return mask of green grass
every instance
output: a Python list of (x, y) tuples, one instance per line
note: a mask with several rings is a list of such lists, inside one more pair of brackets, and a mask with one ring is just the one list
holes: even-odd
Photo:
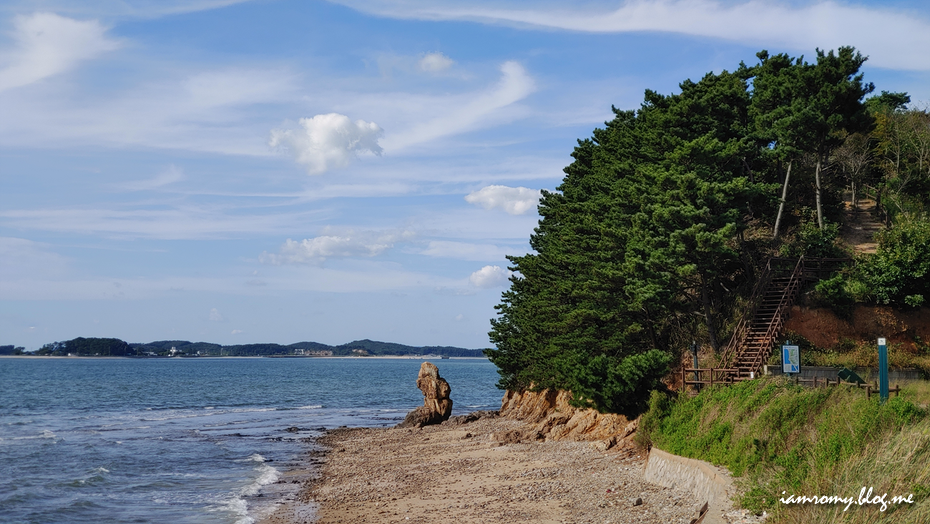
[[(737, 478), (743, 491), (739, 504), (756, 512), (766, 510), (773, 514), (773, 522), (887, 522), (926, 522), (930, 505), (930, 421), (926, 411), (911, 400), (927, 395), (927, 386), (904, 390), (900, 398), (893, 398), (883, 405), (874, 397), (868, 400), (863, 391), (842, 386), (816, 389), (798, 387), (780, 379), (766, 378), (724, 387), (707, 388), (695, 397), (682, 396), (673, 400), (657, 393), (651, 398), (650, 409), (641, 420), (640, 443), (654, 445), (670, 453), (704, 460), (727, 467)], [(881, 513), (873, 506), (853, 507), (844, 513), (842, 507), (811, 505), (785, 505), (778, 502), (782, 494), (857, 495), (861, 486), (873, 486), (892, 495), (915, 493), (918, 502)]]

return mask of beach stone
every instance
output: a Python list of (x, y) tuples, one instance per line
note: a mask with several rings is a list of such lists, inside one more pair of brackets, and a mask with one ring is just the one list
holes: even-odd
[(450, 418), (453, 402), (449, 396), (451, 392), (451, 387), (446, 380), (440, 377), (437, 366), (429, 362), (424, 362), (421, 366), (416, 383), (418, 389), (422, 390), (424, 397), (424, 405), (415, 409), (408, 414), (403, 422), (397, 425), (398, 428), (415, 427), (441, 423)]

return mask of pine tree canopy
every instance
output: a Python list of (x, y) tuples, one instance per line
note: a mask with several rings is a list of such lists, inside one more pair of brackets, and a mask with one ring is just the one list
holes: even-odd
[(492, 321), (490, 359), (499, 367), (499, 387), (510, 390), (555, 388), (572, 391), (575, 405), (633, 415), (643, 409), (650, 390), (655, 389), (673, 361), (697, 333), (716, 350), (733, 297), (731, 292), (753, 276), (754, 260), (743, 234), (752, 223), (767, 228), (774, 220), (786, 161), (815, 146), (822, 155), (840, 131), (866, 126), (863, 98), (871, 89), (857, 72), (864, 59), (851, 48), (841, 48), (838, 54), (818, 52), (818, 64), (762, 51), (758, 66), (739, 65), (733, 72), (709, 73), (699, 81), (683, 81), (678, 94), (664, 95), (649, 90), (637, 111), (613, 110), (615, 118), (578, 143), (561, 184), (552, 192), (544, 192), (539, 205), (540, 221), (529, 241), (535, 253), (509, 257), (514, 275)]

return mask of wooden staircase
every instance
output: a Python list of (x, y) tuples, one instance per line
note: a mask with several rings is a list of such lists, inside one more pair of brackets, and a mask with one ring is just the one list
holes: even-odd
[(782, 332), (784, 324), (789, 312), (797, 297), (804, 279), (804, 257), (796, 260), (774, 258), (769, 260), (761, 275), (750, 301), (751, 308), (744, 316), (723, 352), (721, 361), (728, 370), (724, 378), (731, 382), (749, 379), (757, 375), (761, 372)]
[[(828, 277), (849, 259), (800, 259), (770, 258), (759, 277), (750, 298), (746, 311), (721, 355), (721, 368), (703, 369), (682, 369), (683, 384), (699, 384), (732, 383), (753, 378), (759, 375), (780, 338), (789, 313), (805, 281), (815, 281)], [(695, 380), (688, 380), (692, 375)]]

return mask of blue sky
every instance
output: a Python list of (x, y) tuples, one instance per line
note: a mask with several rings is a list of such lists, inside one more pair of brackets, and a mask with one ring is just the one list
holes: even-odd
[(671, 94), (682, 80), (752, 62), (760, 49), (813, 57), (816, 49), (853, 45), (870, 57), (863, 71), (879, 90), (907, 91), (918, 105), (930, 101), (930, 16), (924, 1), (857, 2), (654, 0), (602, 2), (511, 2), (147, 0), (5, 1), (0, 10), (0, 343), (36, 348), (47, 342), (83, 336), (117, 337), (132, 342), (173, 339), (234, 343), (315, 341), (334, 344), (367, 338), (417, 345), (488, 346), (489, 320), (507, 284), (506, 254), (523, 255), (535, 224), (539, 190), (556, 188), (576, 142), (611, 117), (610, 107), (637, 108), (645, 88)]

